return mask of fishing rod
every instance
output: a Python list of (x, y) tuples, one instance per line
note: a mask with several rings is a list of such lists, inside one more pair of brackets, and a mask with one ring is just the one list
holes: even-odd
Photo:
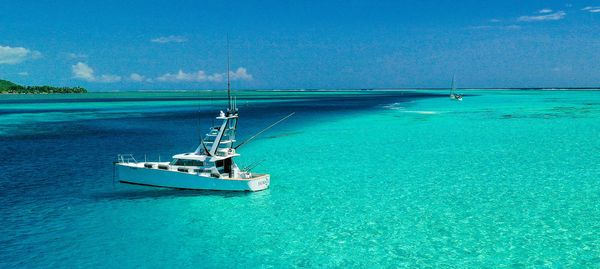
[(266, 160), (264, 159), (262, 160), (256, 161), (253, 163), (249, 165), (243, 169), (241, 170), (244, 171), (248, 172), (253, 169), (259, 165)]
[(261, 134), (278, 124), (282, 122), (290, 117), (296, 113), (294, 112), (293, 112), (288, 115), (274, 123), (257, 133), (251, 137), (242, 142), (233, 148), (236, 149), (242, 146), (243, 145), (248, 143), (257, 137)]

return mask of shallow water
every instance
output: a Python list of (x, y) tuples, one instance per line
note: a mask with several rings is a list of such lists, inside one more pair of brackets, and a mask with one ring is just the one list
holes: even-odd
[(133, 153), (140, 159), (167, 159), (173, 154), (192, 150), (223, 104), (220, 93), (109, 93), (80, 96), (0, 96), (0, 192), (0, 214), (0, 267), (216, 267), (443, 267), (460, 268), (509, 267), (592, 268), (600, 265), (600, 91), (467, 91), (464, 102), (454, 102), (434, 92), (407, 92), (364, 91), (360, 92), (251, 92), (239, 94), (241, 139), (292, 111), (298, 112), (294, 117), (241, 149), (241, 165), (265, 159), (255, 171), (272, 173), (271, 189), (256, 193), (174, 190), (113, 184), (111, 163), (118, 153)]

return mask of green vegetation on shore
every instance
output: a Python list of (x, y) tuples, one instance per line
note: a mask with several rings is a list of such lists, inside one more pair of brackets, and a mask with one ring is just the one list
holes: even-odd
[(87, 93), (87, 89), (80, 87), (64, 87), (42, 86), (22, 86), (9, 81), (0, 79), (0, 94), (38, 94), (61, 93)]

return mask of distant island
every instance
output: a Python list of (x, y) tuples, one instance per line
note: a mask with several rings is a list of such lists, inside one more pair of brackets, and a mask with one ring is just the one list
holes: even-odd
[(87, 89), (80, 87), (64, 87), (42, 86), (22, 86), (14, 83), (10, 81), (0, 79), (0, 94), (41, 94), (64, 93), (87, 93)]

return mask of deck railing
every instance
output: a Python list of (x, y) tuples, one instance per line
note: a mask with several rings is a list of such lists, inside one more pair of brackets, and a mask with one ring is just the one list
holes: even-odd
[(137, 163), (136, 159), (134, 158), (132, 154), (118, 154), (117, 159), (118, 162), (121, 163)]

